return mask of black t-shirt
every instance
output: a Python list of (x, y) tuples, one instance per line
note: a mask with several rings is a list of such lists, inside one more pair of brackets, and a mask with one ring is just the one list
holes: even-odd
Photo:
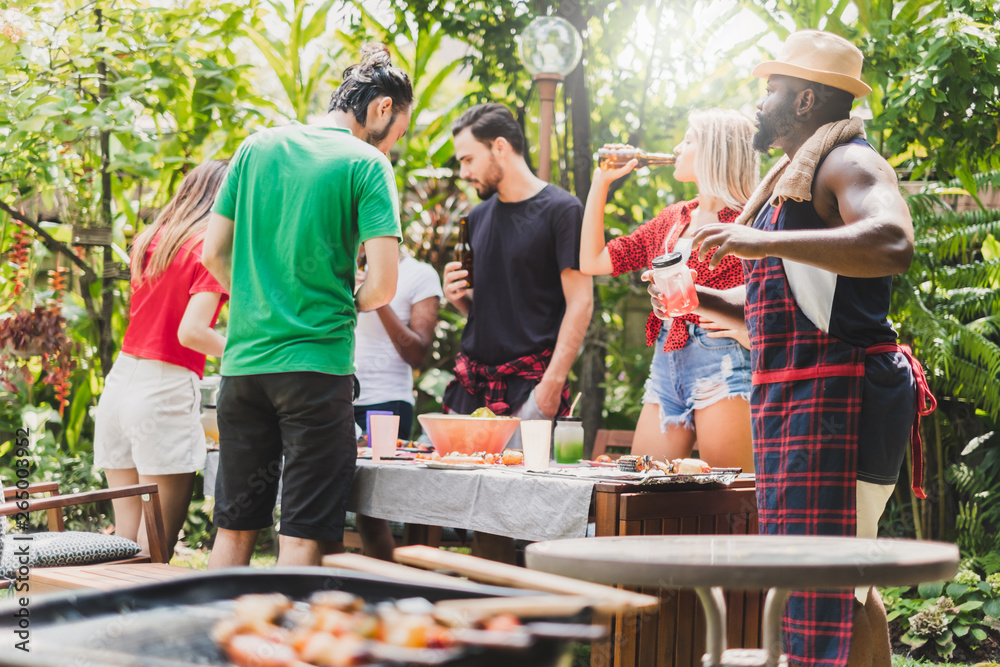
[(564, 269), (578, 269), (583, 206), (575, 196), (553, 185), (548, 185), (536, 195), (521, 202), (504, 203), (495, 195), (475, 208), (469, 215), (468, 221), (474, 258), (474, 296), (461, 344), (462, 351), (473, 360), (490, 365), (497, 365), (547, 349), (554, 348), (566, 306), (560, 275)]

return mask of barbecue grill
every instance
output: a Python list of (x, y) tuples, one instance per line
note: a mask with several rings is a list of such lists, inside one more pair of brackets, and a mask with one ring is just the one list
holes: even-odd
[[(190, 667), (194, 665), (230, 665), (208, 635), (217, 621), (231, 615), (235, 598), (250, 593), (282, 593), (298, 601), (320, 590), (339, 590), (358, 595), (370, 603), (418, 597), (434, 602), (441, 600), (538, 595), (534, 592), (482, 585), (458, 579), (452, 587), (416, 585), (350, 571), (328, 568), (280, 568), (266, 571), (244, 568), (109, 592), (72, 593), (32, 599), (30, 607), (30, 654), (13, 649), (13, 636), (18, 623), (16, 600), (0, 607), (0, 632), (9, 638), (0, 649), (0, 664), (29, 667)], [(437, 661), (390, 664), (440, 664), (448, 667), (510, 665), (556, 666), (572, 647), (572, 642), (564, 636), (537, 636), (527, 648), (512, 649), (469, 645)], [(588, 610), (571, 618), (550, 619), (588, 629), (591, 615)]]

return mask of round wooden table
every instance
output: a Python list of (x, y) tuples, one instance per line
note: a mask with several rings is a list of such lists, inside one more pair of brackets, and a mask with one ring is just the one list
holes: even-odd
[[(524, 557), (529, 568), (605, 584), (694, 589), (706, 613), (707, 651), (704, 666), (759, 664), (773, 667), (783, 659), (780, 648), (780, 624), (785, 601), (791, 590), (841, 589), (862, 586), (893, 586), (948, 579), (956, 575), (960, 552), (954, 544), (917, 540), (755, 535), (693, 535), (584, 538), (541, 542), (527, 546)], [(725, 650), (725, 606), (723, 590), (768, 589), (763, 622), (763, 650)]]

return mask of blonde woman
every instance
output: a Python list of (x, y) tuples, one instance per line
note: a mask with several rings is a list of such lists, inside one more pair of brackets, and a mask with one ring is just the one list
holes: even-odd
[[(698, 197), (669, 206), (627, 236), (604, 241), (604, 215), (609, 185), (635, 168), (635, 160), (617, 170), (596, 170), (585, 209), (582, 232), (580, 266), (583, 274), (602, 275), (649, 269), (652, 259), (667, 252), (681, 251), (689, 268), (697, 273), (696, 285), (723, 290), (744, 284), (742, 262), (727, 256), (714, 271), (709, 269), (710, 255), (702, 262), (691, 251), (691, 239), (705, 224), (733, 223), (759, 181), (759, 159), (752, 149), (753, 125), (746, 117), (732, 110), (710, 109), (692, 112), (684, 139), (675, 148), (675, 179), (697, 184)], [(710, 321), (696, 312), (662, 321), (652, 312), (646, 325), (647, 343), (656, 347), (645, 390), (644, 404), (636, 429), (632, 452), (671, 459), (690, 456), (696, 441), (700, 457), (713, 466), (753, 468), (749, 406), (750, 380), (749, 344), (744, 331), (730, 323)]]
[[(104, 469), (109, 488), (139, 483), (158, 483), (169, 557), (186, 518), (196, 471), (204, 468), (206, 454), (205, 435), (199, 420), (200, 386), (207, 354), (221, 358), (226, 340), (213, 329), (223, 303), (229, 295), (201, 264), (202, 238), (215, 197), (227, 171), (227, 161), (212, 160), (196, 167), (183, 180), (175, 196), (152, 225), (135, 239), (131, 258), (132, 294), (129, 323), (119, 355), (110, 372), (96, 413), (95, 465)], [(139, 542), (146, 549), (144, 530), (140, 532), (142, 510), (139, 498), (113, 500), (117, 534)]]

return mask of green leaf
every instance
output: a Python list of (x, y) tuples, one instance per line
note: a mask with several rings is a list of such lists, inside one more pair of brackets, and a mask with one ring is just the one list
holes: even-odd
[(955, 608), (960, 612), (972, 611), (981, 608), (985, 604), (981, 601), (973, 600), (962, 603)]
[(919, 113), (920, 119), (926, 123), (930, 123), (934, 121), (936, 114), (937, 106), (930, 100), (925, 100), (919, 109)]
[(942, 595), (944, 588), (944, 582), (927, 582), (918, 585), (917, 589), (919, 597), (926, 599), (932, 599), (940, 597)]
[(968, 591), (970, 587), (967, 585), (955, 582), (947, 583), (946, 590), (947, 595), (953, 598), (956, 598), (962, 595)]
[(971, 629), (971, 633), (976, 640), (980, 642), (985, 641), (987, 638), (988, 634), (983, 628), (975, 627)]
[(982, 248), (983, 257), (988, 261), (1000, 259), (1000, 244), (992, 233), (987, 235), (983, 243)]
[(1000, 618), (1000, 599), (993, 599), (995, 600), (990, 600), (985, 603), (982, 608), (984, 614), (991, 618)]
[(38, 133), (44, 128), (47, 120), (44, 116), (34, 116), (33, 117), (17, 122), (16, 126), (20, 129), (29, 133)]
[(953, 632), (956, 637), (964, 637), (969, 633), (970, 629), (968, 626), (961, 625), (953, 626)]
[(75, 140), (79, 137), (80, 132), (78, 128), (71, 124), (65, 123), (59, 123), (53, 130), (54, 136), (61, 142), (71, 142)]
[(956, 169), (956, 176), (969, 195), (975, 197), (978, 190), (978, 186), (969, 167), (963, 164)]
[(5, 38), (1, 38), (0, 41), (0, 65), (4, 65), (10, 62), (18, 51), (18, 47)]

